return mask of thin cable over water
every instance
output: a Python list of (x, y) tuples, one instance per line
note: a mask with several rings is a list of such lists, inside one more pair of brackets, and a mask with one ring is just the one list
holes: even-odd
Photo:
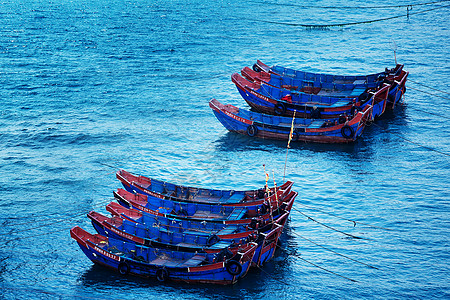
[(450, 93), (448, 92), (437, 89), (428, 85), (426, 85), (422, 83), (417, 82), (408, 78), (408, 82), (411, 82), (416, 84), (421, 85), (427, 88), (443, 93), (448, 94), (450, 95)]
[(437, 1), (422, 3), (417, 3), (398, 5), (390, 5), (368, 6), (327, 6), (317, 5), (305, 4), (305, 5), (293, 3), (278, 3), (272, 2), (254, 1), (250, 1), (250, 2), (267, 5), (284, 6), (291, 6), (303, 8), (307, 9), (311, 8), (332, 9), (379, 9), (402, 8), (411, 8), (416, 6), (420, 6), (436, 4), (450, 1), (450, 0), (441, 0)]
[(305, 214), (299, 210), (294, 208), (291, 209), (294, 210), (298, 212), (304, 216), (308, 219), (317, 223), (327, 228), (345, 235), (356, 239), (366, 239), (368, 238), (359, 237), (342, 231), (325, 224), (320, 222), (309, 216)]
[(303, 27), (309, 29), (325, 29), (331, 27), (340, 27), (354, 25), (366, 24), (395, 19), (403, 17), (408, 17), (412, 15), (421, 14), (440, 9), (445, 8), (449, 8), (450, 5), (444, 5), (446, 6), (441, 6), (430, 9), (420, 11), (416, 12), (408, 12), (407, 14), (389, 17), (371, 20), (344, 23), (336, 24), (304, 24), (284, 22), (273, 21), (258, 19), (250, 19), (248, 20), (273, 24), (283, 25), (297, 27)]
[(340, 256), (355, 262), (366, 266), (375, 269), (379, 269), (379, 268), (366, 263), (360, 261), (347, 256), (343, 254), (337, 252), (324, 246), (317, 243), (307, 238), (302, 236), (294, 231), (291, 231), (293, 234), (309, 242), (326, 250)]
[(411, 87), (407, 87), (410, 89), (414, 90), (430, 95), (437, 97), (442, 98), (446, 100), (450, 100), (450, 98), (448, 97), (441, 96), (436, 94), (425, 91)]
[(384, 130), (386, 132), (393, 134), (406, 141), (417, 146), (424, 148), (433, 152), (441, 154), (446, 156), (450, 156), (450, 154), (435, 149), (413, 141), (403, 137), (400, 135), (390, 131), (374, 123), (370, 124), (373, 125)]
[[(300, 255), (297, 255), (293, 256), (301, 260), (318, 268), (322, 270), (332, 274), (348, 280), (354, 282), (358, 282), (358, 281), (345, 276), (339, 274), (333, 271), (329, 270), (314, 263), (299, 256)], [(277, 247), (290, 255), (292, 255), (292, 253), (286, 249), (282, 247), (277, 244)], [(261, 269), (259, 266), (257, 267)]]
[(358, 221), (353, 220), (342, 217), (325, 211), (321, 209), (306, 205), (301, 203), (297, 203), (297, 204), (313, 210), (319, 211), (325, 214), (341, 219), (347, 221), (352, 222), (354, 225), (359, 224), (374, 228), (386, 230), (393, 230), (388, 228), (372, 225)]

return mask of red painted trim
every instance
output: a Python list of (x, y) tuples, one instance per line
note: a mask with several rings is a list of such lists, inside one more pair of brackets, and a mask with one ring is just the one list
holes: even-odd
[[(212, 99), (209, 104), (211, 108), (212, 108), (218, 112), (221, 112), (234, 119), (239, 121), (240, 122), (251, 125), (253, 124), (253, 121), (246, 119), (243, 118), (238, 116), (232, 112), (231, 111), (227, 106), (222, 104), (215, 99)], [(239, 109), (233, 106), (232, 107), (237, 109), (238, 112), (238, 110)]]

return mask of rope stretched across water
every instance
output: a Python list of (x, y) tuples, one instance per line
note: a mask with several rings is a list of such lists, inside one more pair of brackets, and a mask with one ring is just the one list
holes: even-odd
[(450, 0), (442, 0), (438, 1), (435, 1), (423, 3), (408, 4), (398, 5), (390, 5), (368, 6), (332, 6), (310, 5), (305, 5), (290, 3), (278, 3), (272, 2), (254, 1), (250, 1), (250, 2), (267, 5), (299, 7), (307, 9), (310, 8), (333, 9), (380, 9), (403, 8), (411, 8), (417, 6), (421, 6), (428, 5), (437, 4), (450, 1)]
[(443, 91), (425, 84), (417, 82), (417, 81), (412, 80), (408, 78), (408, 82), (416, 83), (414, 84), (420, 85), (433, 90), (443, 93), (448, 94), (450, 95), (450, 92)]
[[(339, 274), (333, 271), (329, 270), (301, 257), (299, 255), (295, 255), (289, 251), (285, 248), (282, 247), (277, 244), (276, 247), (284, 251), (290, 255), (294, 256), (299, 259), (320, 269), (332, 274), (348, 280), (354, 282), (358, 282), (358, 281), (345, 276)], [(270, 275), (273, 275), (265, 271), (259, 266), (256, 266), (264, 272)]]
[(360, 261), (347, 256), (343, 254), (337, 252), (324, 246), (317, 243), (307, 238), (300, 235), (294, 231), (291, 231), (293, 234), (315, 245), (324, 249), (337, 255), (345, 258), (355, 262), (366, 266), (375, 269), (380, 269), (376, 267)]
[(450, 98), (448, 97), (441, 96), (436, 94), (421, 90), (416, 88), (411, 87), (407, 87), (410, 89), (424, 93), (430, 95), (441, 98), (448, 100), (450, 100)]
[(258, 19), (250, 19), (248, 20), (273, 24), (283, 25), (297, 27), (303, 27), (309, 29), (321, 29), (319, 28), (325, 29), (331, 27), (340, 27), (354, 25), (366, 24), (395, 19), (403, 17), (408, 17), (411, 15), (421, 14), (440, 9), (445, 8), (449, 8), (450, 5), (441, 6), (429, 9), (416, 12), (408, 12), (407, 14), (390, 17), (383, 18), (371, 20), (344, 23), (336, 24), (304, 24), (284, 22), (273, 21)]
[(353, 235), (342, 231), (325, 224), (320, 222), (309, 216), (299, 210), (295, 208), (292, 208), (292, 210), (294, 210), (298, 212), (304, 216), (308, 219), (317, 223), (327, 228), (345, 235), (356, 239), (368, 239), (366, 238), (365, 238)]
[(349, 219), (333, 214), (325, 211), (321, 209), (309, 206), (301, 203), (297, 203), (297, 204), (313, 210), (315, 210), (331, 216), (347, 221), (352, 222), (354, 225), (355, 228), (356, 224), (359, 224), (374, 228), (386, 230), (393, 230), (388, 228), (373, 225), (362, 222)]

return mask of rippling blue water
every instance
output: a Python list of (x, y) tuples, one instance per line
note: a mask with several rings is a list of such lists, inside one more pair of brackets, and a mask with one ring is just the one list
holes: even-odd
[[(423, 84), (448, 93), (450, 84), (448, 8), (380, 22), (321, 30), (313, 30), (264, 22), (269, 21), (310, 24), (331, 24), (362, 21), (406, 14), (406, 8), (340, 9), (313, 8), (310, 1), (297, 1), (306, 7), (283, 6), (251, 1), (153, 1), (135, 0), (47, 1), (19, 0), (0, 3), (0, 145), (0, 298), (11, 299), (99, 298), (104, 299), (165, 299), (356, 298), (450, 298), (449, 256), (449, 170), (450, 136), (448, 95), (428, 88)], [(208, 106), (209, 98), (245, 107), (229, 76), (259, 58), (266, 63), (337, 74), (372, 73), (394, 65), (394, 47), (398, 59), (410, 73), (404, 105), (366, 129), (362, 138), (356, 144), (336, 146), (297, 144), (289, 151), (286, 177), (294, 182), (299, 195), (283, 238), (283, 250), (261, 270), (253, 270), (242, 281), (231, 287), (156, 283), (152, 280), (124, 277), (92, 264), (69, 236), (69, 228), (77, 225), (94, 232), (85, 214), (94, 209), (102, 212), (119, 184), (113, 175), (117, 168), (189, 185), (238, 189), (257, 188), (264, 184), (263, 163), (281, 184), (286, 150), (285, 143), (252, 139), (227, 132), (214, 117)], [(313, 1), (324, 6), (362, 6), (358, 1)], [(310, 220), (305, 215), (328, 226), (365, 239), (353, 239)], [(352, 223), (336, 216), (390, 229), (386, 230)], [(378, 6), (380, 1), (368, 0), (363, 5)], [(430, 6), (415, 6), (411, 12), (418, 12)], [(311, 263), (338, 274), (329, 273)], [(395, 4), (411, 4), (405, 0)]]

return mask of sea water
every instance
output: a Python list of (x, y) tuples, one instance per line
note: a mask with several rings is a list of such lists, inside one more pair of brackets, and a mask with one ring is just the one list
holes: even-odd
[[(391, 7), (378, 1), (243, 1), (47, 0), (17, 0), (0, 3), (0, 299), (279, 299), (450, 298), (449, 256), (449, 162), (450, 148), (449, 103), (450, 61), (448, 7), (420, 13), (446, 3), (409, 7)], [(114, 173), (120, 168), (136, 173), (184, 185), (240, 190), (260, 188), (265, 184), (264, 164), (271, 183), (281, 184), (284, 177), (295, 182), (294, 189), (299, 193), (275, 258), (260, 269), (252, 269), (244, 279), (232, 286), (190, 285), (124, 276), (92, 263), (69, 236), (70, 228), (77, 225), (94, 233), (86, 214), (92, 210), (104, 213), (114, 190), (121, 187)], [(231, 74), (260, 60), (270, 65), (276, 64), (307, 71), (334, 74), (366, 74), (379, 72), (395, 66), (395, 58), (410, 72), (404, 103), (367, 128), (356, 143), (345, 145), (292, 144), (287, 153), (286, 142), (255, 139), (228, 132), (216, 119), (208, 105), (211, 98), (243, 108), (247, 108), (230, 79)], [(401, 17), (377, 22), (315, 29), (292, 25), (357, 23), (396, 16)], [(411, 4), (399, 0), (395, 5)]]

